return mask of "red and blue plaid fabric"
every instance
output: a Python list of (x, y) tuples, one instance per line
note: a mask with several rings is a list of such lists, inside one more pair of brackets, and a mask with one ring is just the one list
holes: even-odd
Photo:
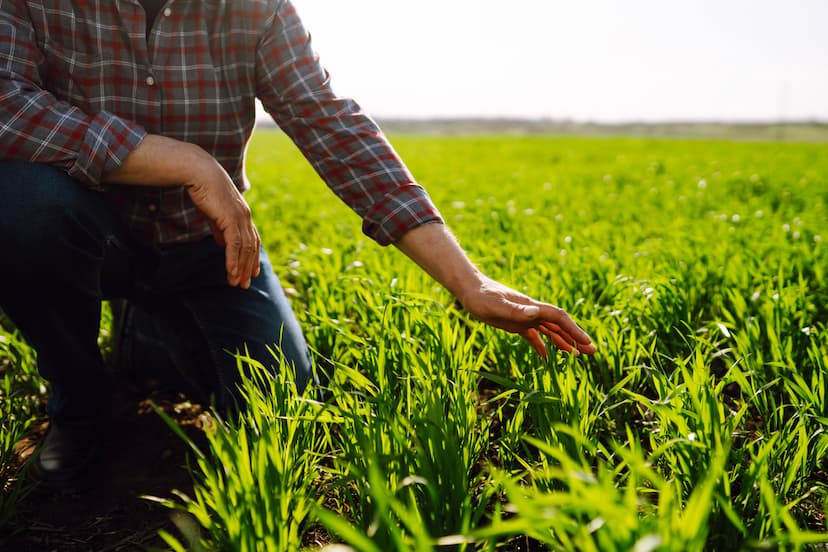
[(244, 151), (255, 125), (254, 99), (258, 97), (276, 122), (296, 144), (331, 189), (363, 219), (363, 232), (383, 245), (397, 241), (406, 231), (424, 223), (442, 220), (425, 191), (416, 182), (373, 120), (352, 100), (335, 96), (328, 76), (311, 46), (310, 38), (289, 0), (168, 0), (146, 37), (146, 15), (138, 0), (0, 0), (0, 159), (40, 162), (56, 166), (90, 186), (100, 188), (136, 239), (145, 243), (164, 244), (190, 241), (210, 235), (209, 227), (182, 187), (101, 186), (102, 177), (116, 169), (149, 132), (200, 145), (223, 165), (241, 191), (249, 188), (244, 172)]

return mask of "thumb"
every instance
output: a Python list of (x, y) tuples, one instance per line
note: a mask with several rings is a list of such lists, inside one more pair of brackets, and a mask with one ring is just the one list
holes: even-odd
[(540, 310), (538, 306), (531, 305), (515, 304), (518, 311), (521, 312), (524, 317), (529, 320), (534, 320), (539, 314)]
[(213, 236), (215, 240), (222, 248), (226, 247), (226, 242), (223, 233), (217, 224), (213, 220), (208, 220), (208, 223), (211, 229)]

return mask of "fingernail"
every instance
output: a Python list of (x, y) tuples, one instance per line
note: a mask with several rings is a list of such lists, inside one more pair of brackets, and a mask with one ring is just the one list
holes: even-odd
[(525, 314), (530, 317), (534, 317), (538, 316), (539, 312), (539, 307), (535, 306), (528, 306), (524, 308), (524, 310)]

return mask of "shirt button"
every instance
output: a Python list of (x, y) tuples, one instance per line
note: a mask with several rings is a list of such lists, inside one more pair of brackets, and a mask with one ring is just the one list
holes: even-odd
[(150, 203), (147, 208), (150, 212), (154, 212), (157, 211), (157, 205), (154, 203)]
[(152, 86), (155, 84), (155, 80), (153, 76), (147, 76), (146, 81), (145, 81), (147, 85)]
[(171, 15), (172, 11), (169, 7), (165, 9), (164, 8), (163, 15), (167, 17), (168, 17)]

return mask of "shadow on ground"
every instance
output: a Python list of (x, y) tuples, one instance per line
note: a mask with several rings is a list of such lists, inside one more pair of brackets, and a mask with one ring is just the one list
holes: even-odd
[[(36, 484), (19, 505), (16, 517), (8, 527), (0, 529), (0, 549), (20, 551), (93, 551), (97, 552), (143, 550), (154, 547), (168, 548), (158, 535), (159, 528), (177, 534), (171, 518), (171, 510), (141, 497), (145, 495), (169, 498), (174, 488), (191, 495), (192, 479), (184, 466), (193, 455), (190, 449), (165, 423), (151, 407), (150, 399), (175, 420), (187, 435), (203, 445), (204, 441), (200, 428), (202, 409), (170, 391), (151, 390), (146, 383), (118, 382), (114, 393), (113, 422), (107, 436), (101, 456), (92, 468), (77, 481), (59, 486)], [(36, 425), (32, 435), (20, 445), (19, 452), (22, 460), (31, 455), (49, 425), (44, 422)]]

